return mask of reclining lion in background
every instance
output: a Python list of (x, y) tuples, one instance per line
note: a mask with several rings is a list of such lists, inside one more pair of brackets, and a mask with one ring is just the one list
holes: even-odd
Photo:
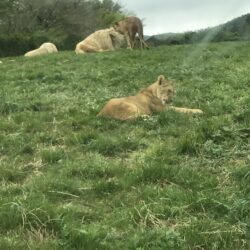
[(143, 26), (141, 21), (139, 18), (132, 16), (130, 17), (126, 17), (125, 19), (118, 22), (114, 25), (114, 29), (118, 32), (125, 35), (127, 42), (128, 47), (131, 49), (133, 49), (135, 45), (135, 39), (136, 33), (138, 33), (139, 41), (140, 39), (141, 48), (148, 48), (148, 46), (144, 40), (143, 30)]
[(169, 106), (169, 104), (172, 100), (174, 91), (170, 81), (167, 81), (163, 75), (160, 75), (155, 83), (144, 89), (134, 96), (125, 97), (121, 98), (114, 98), (110, 100), (106, 104), (97, 116), (101, 116), (121, 120), (128, 120), (136, 118), (141, 116), (148, 115), (159, 112), (167, 110), (174, 110), (178, 112), (187, 113), (203, 113), (202, 110), (198, 109), (179, 108), (177, 107)]
[(110, 28), (108, 29), (98, 30), (90, 35), (81, 42), (78, 43), (75, 50), (76, 54), (81, 54), (93, 52), (99, 52), (113, 50), (117, 49), (121, 47), (123, 42), (124, 42), (124, 36), (114, 30), (114, 28)]
[(48, 54), (58, 52), (57, 48), (56, 47), (53, 43), (47, 42), (45, 43), (44, 43), (37, 49), (35, 49), (26, 53), (24, 56), (27, 57), (31, 57), (35, 56)]

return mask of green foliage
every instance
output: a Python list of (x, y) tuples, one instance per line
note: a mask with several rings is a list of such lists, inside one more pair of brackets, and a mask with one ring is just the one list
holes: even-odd
[[(250, 159), (249, 78), (250, 42), (228, 42), (224, 43), (158, 47), (147, 50), (122, 50), (77, 56), (72, 51), (31, 58), (17, 57), (1, 59), (0, 70), (0, 221), (0, 249), (192, 249), (249, 249), (250, 222), (249, 197)], [(124, 122), (96, 117), (97, 113), (110, 98), (132, 95), (155, 80), (160, 73), (173, 81), (175, 89), (175, 97), (173, 105), (181, 107), (202, 108), (204, 115), (183, 114), (170, 111), (128, 122)]]
[(64, 156), (64, 152), (60, 150), (54, 151), (44, 150), (42, 153), (42, 162), (44, 163), (48, 163), (52, 164), (57, 162), (61, 160)]

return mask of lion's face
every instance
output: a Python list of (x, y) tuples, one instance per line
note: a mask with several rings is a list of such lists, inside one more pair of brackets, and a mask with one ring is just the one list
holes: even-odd
[(121, 34), (124, 34), (126, 29), (125, 29), (124, 25), (122, 21), (118, 22), (113, 26), (113, 27), (115, 31)]
[(161, 101), (163, 105), (165, 105), (171, 103), (173, 98), (174, 92), (173, 87), (171, 83), (172, 82), (167, 81), (164, 76), (160, 75), (157, 80), (156, 86), (156, 95)]

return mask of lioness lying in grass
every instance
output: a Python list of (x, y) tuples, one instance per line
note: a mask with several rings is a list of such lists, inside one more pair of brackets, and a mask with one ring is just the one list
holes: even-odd
[(58, 52), (57, 48), (53, 43), (47, 42), (45, 43), (44, 43), (38, 48), (28, 52), (23, 56), (28, 57), (32, 57), (42, 55), (53, 53), (54, 53)]
[(124, 40), (124, 36), (122, 35), (113, 28), (107, 28), (109, 29), (104, 29), (96, 31), (88, 36), (83, 41), (78, 43), (75, 50), (76, 54), (81, 54), (95, 52), (100, 52), (118, 49), (119, 48), (121, 47)]
[(173, 95), (173, 87), (169, 81), (167, 81), (163, 75), (160, 75), (155, 83), (144, 89), (134, 96), (125, 97), (121, 98), (114, 98), (108, 101), (98, 115), (100, 116), (122, 120), (128, 120), (136, 118), (141, 116), (148, 115), (166, 110), (174, 110), (178, 112), (187, 113), (203, 113), (201, 109), (196, 109), (180, 108), (171, 106), (168, 104), (172, 101)]

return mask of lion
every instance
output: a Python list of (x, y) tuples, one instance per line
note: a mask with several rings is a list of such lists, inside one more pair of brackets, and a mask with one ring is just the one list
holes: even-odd
[(98, 30), (90, 35), (81, 42), (78, 43), (75, 50), (76, 54), (81, 54), (93, 52), (97, 52), (108, 51), (117, 49), (121, 47), (124, 40), (124, 36), (114, 30), (114, 28), (110, 28), (108, 29)]
[(163, 75), (159, 75), (155, 83), (142, 90), (137, 94), (135, 96), (131, 96), (119, 98), (114, 98), (108, 101), (106, 105), (102, 109), (97, 116), (99, 116), (121, 120), (131, 120), (143, 116), (147, 116), (160, 112), (168, 110), (174, 110), (178, 112), (185, 113), (203, 113), (203, 111), (199, 109), (194, 109), (174, 107), (169, 105), (172, 101), (174, 92), (173, 87), (170, 81), (166, 80)]
[(128, 47), (128, 48), (133, 49), (135, 45), (135, 38), (137, 32), (140, 41), (141, 49), (144, 47), (144, 48), (148, 48), (148, 46), (145, 41), (144, 39), (143, 30), (143, 26), (141, 21), (138, 17), (130, 16), (131, 17), (126, 17), (126, 18), (118, 22), (114, 25), (114, 29), (118, 32), (125, 35)]
[(57, 48), (53, 43), (47, 42), (45, 43), (44, 43), (38, 48), (34, 50), (28, 52), (23, 56), (27, 57), (31, 57), (35, 56), (48, 54), (53, 53), (54, 53), (58, 52)]

